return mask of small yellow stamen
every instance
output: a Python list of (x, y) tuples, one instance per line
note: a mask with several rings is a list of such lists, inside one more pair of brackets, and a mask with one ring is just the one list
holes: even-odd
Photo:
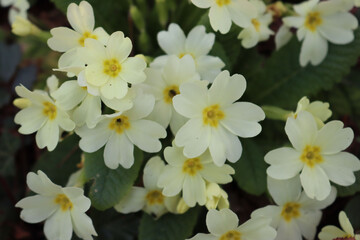
[(80, 45), (84, 47), (84, 45), (85, 39), (90, 38), (97, 40), (99, 38), (95, 35), (91, 34), (91, 33), (86, 31), (86, 32), (83, 33), (83, 34), (78, 41)]
[(221, 7), (222, 6), (230, 4), (231, 0), (216, 0), (216, 4)]
[(227, 232), (221, 236), (219, 240), (241, 240), (241, 233), (239, 231), (235, 230), (231, 230)]
[(115, 130), (118, 134), (122, 134), (124, 130), (130, 128), (130, 123), (128, 119), (129, 118), (125, 116), (122, 116), (115, 118), (110, 122), (109, 127), (111, 130)]
[(185, 173), (191, 176), (193, 176), (197, 174), (197, 172), (203, 169), (203, 165), (201, 163), (199, 158), (190, 158), (192, 159), (187, 159), (184, 163), (182, 169), (183, 173)]
[(256, 19), (252, 19), (251, 21), (254, 26), (256, 31), (259, 32), (260, 30), (260, 25), (261, 25), (259, 21)]
[(58, 194), (54, 200), (55, 203), (60, 205), (61, 206), (61, 210), (64, 211), (71, 210), (73, 206), (72, 202), (69, 199), (65, 194)]
[(167, 103), (172, 103), (172, 98), (178, 94), (180, 93), (179, 88), (177, 85), (171, 85), (173, 86), (169, 86), (165, 88), (163, 92), (164, 100)]
[(203, 111), (203, 122), (205, 125), (209, 125), (213, 127), (217, 127), (218, 125), (219, 120), (224, 119), (225, 115), (223, 111), (221, 110), (219, 105), (215, 104), (205, 108)]
[(315, 32), (317, 27), (322, 24), (322, 19), (320, 14), (321, 13), (316, 11), (314, 12), (309, 12), (306, 17), (305, 22), (305, 27), (310, 30), (310, 31)]
[(301, 161), (308, 165), (308, 166), (313, 167), (317, 164), (322, 162), (324, 161), (321, 154), (320, 155), (321, 150), (320, 147), (316, 146), (314, 146), (306, 145), (300, 157)]
[(49, 102), (44, 102), (43, 105), (44, 106), (43, 110), (43, 114), (49, 118), (50, 120), (54, 120), (56, 118), (57, 114), (57, 109), (55, 105)]
[(300, 213), (299, 208), (302, 206), (298, 203), (293, 202), (289, 202), (284, 205), (282, 210), (281, 215), (287, 222), (289, 222), (294, 218), (296, 218), (300, 216)]
[(153, 191), (148, 192), (145, 198), (146, 198), (147, 203), (150, 205), (159, 204), (163, 204), (164, 200), (164, 197), (161, 191), (157, 190), (153, 190)]
[(120, 72), (122, 68), (120, 64), (117, 59), (111, 59), (109, 60), (105, 60), (103, 63), (103, 69), (104, 73), (112, 77), (117, 77)]
[(192, 56), (193, 59), (195, 59), (195, 58), (194, 54), (190, 53), (180, 53), (178, 56), (180, 59), (184, 57), (185, 55), (189, 55)]

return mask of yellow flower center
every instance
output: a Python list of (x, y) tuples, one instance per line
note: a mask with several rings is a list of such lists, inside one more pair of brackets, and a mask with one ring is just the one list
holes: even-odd
[(65, 194), (58, 194), (55, 199), (54, 198), (55, 203), (60, 205), (62, 211), (64, 211), (71, 210), (73, 206), (72, 202), (69, 199)]
[(301, 156), (300, 157), (301, 161), (308, 165), (308, 166), (313, 167), (317, 164), (322, 162), (324, 161), (320, 153), (321, 149), (319, 148), (321, 147), (315, 146), (306, 145), (306, 146), (303, 151)]
[(165, 88), (163, 92), (164, 100), (167, 103), (172, 103), (172, 98), (178, 94), (180, 93), (179, 88), (177, 85), (171, 85), (173, 86), (169, 86)]
[(191, 55), (194, 60), (195, 58), (194, 54), (190, 53), (180, 53), (178, 56), (180, 59), (184, 57), (184, 56), (188, 54), (189, 55)]
[(219, 240), (241, 240), (241, 233), (239, 231), (235, 230), (231, 230), (227, 232), (221, 236)]
[(122, 68), (120, 64), (117, 59), (112, 59), (108, 60), (105, 60), (103, 63), (103, 70), (105, 74), (110, 76), (111, 77), (117, 77), (120, 72)]
[(122, 134), (124, 130), (130, 128), (130, 123), (128, 119), (129, 118), (125, 116), (122, 116), (115, 118), (110, 122), (109, 127), (111, 130), (115, 130), (118, 134)]
[(298, 203), (293, 202), (289, 202), (284, 205), (282, 210), (281, 215), (287, 222), (289, 222), (294, 218), (296, 218), (300, 216), (300, 213), (299, 208), (302, 206)]
[(310, 31), (315, 32), (317, 27), (322, 24), (322, 19), (320, 13), (315, 11), (316, 12), (309, 12), (306, 17), (305, 22), (305, 27), (310, 30)]
[(256, 19), (252, 19), (251, 21), (254, 26), (256, 31), (259, 32), (260, 30), (260, 22)]
[(49, 118), (50, 120), (54, 120), (56, 118), (57, 114), (57, 107), (53, 104), (49, 102), (44, 102), (43, 105), (44, 106), (43, 110), (43, 114)]
[(187, 159), (184, 163), (182, 169), (183, 173), (185, 173), (191, 176), (197, 175), (196, 174), (197, 172), (203, 169), (203, 165), (201, 163), (199, 158), (190, 158), (192, 159)]
[(98, 39), (99, 38), (95, 35), (91, 34), (91, 33), (86, 31), (86, 33), (85, 31), (81, 37), (80, 37), (78, 41), (80, 45), (84, 47), (84, 45), (85, 39), (90, 38), (94, 39)]
[(161, 191), (157, 190), (153, 190), (153, 191), (148, 192), (145, 198), (146, 198), (147, 203), (150, 205), (159, 204), (163, 204), (164, 200), (164, 197)]
[(213, 127), (217, 127), (218, 125), (219, 120), (223, 119), (225, 116), (224, 112), (221, 110), (219, 105), (217, 104), (210, 106), (205, 108), (203, 111), (203, 122), (205, 125), (209, 125)]
[(221, 6), (230, 4), (231, 0), (216, 0), (216, 4), (221, 7)]

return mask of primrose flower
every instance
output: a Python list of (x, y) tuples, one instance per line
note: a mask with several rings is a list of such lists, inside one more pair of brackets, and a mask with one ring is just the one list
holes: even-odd
[(161, 145), (159, 138), (166, 138), (166, 130), (159, 124), (153, 121), (142, 119), (149, 115), (153, 108), (155, 100), (153, 96), (148, 94), (138, 94), (134, 101), (133, 107), (129, 110), (108, 115), (103, 115), (96, 126), (97, 127), (90, 129), (86, 126), (74, 130), (81, 138), (79, 145), (83, 151), (91, 153), (96, 151), (105, 145), (104, 156), (105, 165), (112, 169), (116, 169), (119, 164), (123, 167), (128, 169), (134, 164), (134, 156), (133, 151), (135, 145), (145, 152), (157, 152), (161, 150)]
[(35, 35), (41, 32), (41, 31), (36, 25), (32, 24), (29, 20), (24, 18), (20, 16), (16, 16), (16, 17), (12, 25), (12, 33), (14, 33), (16, 35), (20, 36)]
[(71, 26), (74, 30), (70, 29), (66, 27), (58, 27), (51, 29), (50, 33), (52, 34), (52, 37), (47, 41), (48, 45), (52, 50), (60, 52), (66, 52), (59, 58), (59, 68), (64, 68), (72, 66), (84, 66), (84, 64), (81, 60), (77, 52), (77, 48), (84, 47), (85, 41), (87, 38), (96, 39), (102, 43), (102, 44), (106, 44), (109, 36), (102, 27), (99, 27), (94, 29), (95, 23), (94, 15), (92, 6), (86, 1), (81, 1), (79, 5), (77, 5), (74, 3), (69, 4), (67, 11), (67, 18)]
[(227, 158), (231, 162), (235, 162), (240, 158), (242, 151), (242, 146), (237, 136), (249, 138), (258, 135), (261, 131), (261, 126), (258, 122), (264, 119), (265, 115), (262, 109), (257, 105), (247, 102), (236, 102), (244, 93), (246, 86), (246, 80), (242, 75), (236, 74), (230, 77), (229, 71), (223, 71), (218, 75), (209, 90), (206, 86), (193, 83), (185, 83), (180, 86), (180, 93), (173, 98), (173, 102), (175, 110), (182, 115), (190, 119), (180, 128), (175, 137), (175, 143), (177, 146), (184, 147), (184, 155), (189, 158), (193, 158), (197, 157), (209, 149), (212, 159), (216, 165), (222, 166)]
[(318, 65), (323, 61), (327, 54), (328, 48), (328, 41), (334, 44), (347, 44), (353, 41), (354, 37), (353, 30), (357, 28), (358, 24), (357, 18), (350, 13), (345, 11), (343, 1), (333, 0), (319, 2), (319, 0), (310, 0), (294, 6), (294, 9), (298, 16), (285, 17), (283, 20), (288, 27), (293, 27), (297, 28), (297, 36), (300, 41), (304, 40), (301, 47), (300, 56), (300, 65), (304, 67), (310, 62), (313, 65)]
[(216, 210), (212, 209), (207, 212), (206, 218), (206, 224), (210, 234), (198, 234), (188, 240), (238, 240), (242, 239), (251, 240), (274, 240), (276, 235), (275, 229), (270, 226), (271, 219), (262, 217), (256, 218), (252, 218), (239, 226), (238, 225), (239, 220), (235, 213), (228, 209)]
[(218, 209), (229, 208), (229, 204), (228, 197), (227, 193), (217, 184), (212, 182), (206, 184), (206, 203), (205, 205), (208, 210), (213, 209)]
[(209, 15), (210, 24), (215, 31), (220, 31), (220, 33), (224, 34), (229, 32), (232, 22), (241, 27), (245, 28), (251, 25), (251, 19), (255, 18), (257, 14), (256, 7), (254, 6), (246, 0), (190, 0), (194, 5), (200, 8), (210, 8)]
[[(186, 118), (175, 111), (172, 100), (174, 96), (180, 93), (179, 88), (183, 83), (187, 82), (196, 81), (200, 82), (199, 74), (195, 70), (195, 64), (192, 58), (188, 55), (187, 55), (180, 59), (175, 56), (169, 56), (164, 68), (160, 69), (149, 68), (145, 70), (147, 78), (142, 86), (150, 93), (155, 96), (155, 104), (153, 112), (149, 115), (148, 119), (158, 122), (165, 128), (170, 124), (170, 127), (173, 133), (176, 133), (179, 128), (186, 122)], [(204, 81), (205, 86), (208, 83)]]
[(22, 134), (31, 134), (36, 132), (36, 142), (39, 148), (47, 147), (48, 151), (54, 150), (59, 140), (62, 130), (71, 131), (75, 128), (75, 123), (70, 118), (66, 111), (55, 104), (45, 91), (37, 91), (31, 92), (22, 85), (15, 88), (16, 93), (23, 99), (27, 99), (27, 103), (21, 111), (17, 113), (14, 120), (16, 124), (20, 124), (19, 132)]
[(301, 184), (298, 176), (288, 180), (276, 180), (268, 177), (268, 189), (277, 206), (271, 205), (255, 210), (251, 215), (251, 217), (267, 217), (273, 220), (270, 225), (278, 231), (275, 240), (301, 240), (303, 235), (306, 239), (310, 240), (314, 239), (316, 232), (316, 228), (320, 221), (322, 214), (321, 210), (332, 204), (335, 200), (336, 196), (336, 188), (332, 187), (330, 195), (322, 201), (319, 201), (308, 198), (306, 194), (301, 191)]
[(157, 183), (159, 187), (163, 188), (163, 194), (166, 196), (174, 196), (178, 194), (182, 191), (184, 200), (187, 205), (191, 207), (195, 206), (196, 202), (203, 206), (206, 202), (206, 181), (210, 182), (223, 184), (231, 182), (233, 178), (229, 175), (235, 173), (234, 169), (225, 163), (222, 167), (215, 166), (208, 151), (200, 156), (193, 158), (189, 158), (183, 155), (183, 149), (178, 147), (173, 144), (173, 147), (169, 147), (165, 148), (164, 153), (165, 159), (168, 164), (161, 174)]
[(8, 15), (8, 19), (10, 24), (12, 25), (15, 21), (15, 20), (18, 16), (24, 19), (27, 19), (27, 10), (29, 9), (30, 5), (28, 1), (26, 0), (0, 0), (0, 5), (3, 7), (10, 7), (10, 9)]
[(163, 171), (165, 167), (164, 163), (160, 157), (153, 157), (145, 164), (143, 179), (144, 187), (133, 187), (127, 195), (117, 204), (114, 207), (118, 212), (126, 214), (132, 212), (136, 212), (142, 209), (149, 214), (153, 214), (157, 217), (159, 217), (167, 212), (172, 210), (174, 198), (165, 197), (162, 193), (162, 189), (157, 186), (157, 182), (159, 177)]
[(175, 55), (179, 58), (189, 55), (194, 59), (196, 71), (199, 73), (202, 80), (209, 80), (211, 83), (225, 65), (221, 59), (217, 57), (208, 55), (214, 44), (215, 40), (215, 33), (205, 33), (205, 26), (196, 26), (190, 31), (187, 38), (181, 28), (176, 24), (172, 22), (169, 26), (168, 31), (160, 31), (157, 36), (158, 42), (162, 50), (164, 50), (167, 55), (160, 56), (154, 59), (154, 61), (149, 66), (158, 68), (164, 66), (168, 60), (169, 55)]
[(144, 70), (146, 67), (146, 63), (141, 57), (128, 57), (132, 48), (132, 44), (129, 38), (125, 38), (123, 33), (119, 31), (112, 33), (105, 47), (101, 42), (94, 39), (85, 39), (85, 47), (78, 49), (78, 53), (82, 60), (86, 65), (83, 71), (80, 72), (78, 78), (79, 85), (83, 87), (87, 87), (87, 91), (94, 96), (98, 96), (100, 95), (110, 100), (115, 98), (120, 99), (126, 95), (128, 91), (128, 83), (135, 85), (145, 81), (146, 76)]
[(302, 97), (299, 101), (297, 105), (297, 108), (295, 112), (296, 113), (292, 113), (292, 117), (296, 118), (300, 111), (306, 111), (312, 114), (316, 122), (318, 127), (320, 128), (324, 126), (324, 122), (330, 118), (332, 114), (332, 112), (329, 108), (329, 103), (326, 102), (316, 101), (310, 103), (309, 99), (306, 97)]
[(349, 128), (343, 128), (344, 124), (340, 121), (330, 121), (318, 130), (314, 117), (308, 111), (301, 111), (296, 118), (288, 118), (286, 123), (285, 130), (293, 147), (284, 147), (273, 150), (265, 155), (265, 161), (271, 165), (267, 170), (268, 176), (280, 180), (290, 179), (300, 173), (301, 183), (308, 197), (323, 200), (330, 194), (331, 188), (329, 180), (341, 186), (349, 186), (355, 182), (355, 177), (353, 172), (360, 170), (360, 162), (358, 158), (352, 154), (343, 151), (350, 145), (354, 137), (353, 131)]
[(270, 31), (269, 25), (272, 21), (272, 14), (270, 13), (266, 13), (266, 5), (260, 0), (250, 0), (250, 3), (257, 7), (256, 8), (258, 13), (256, 17), (252, 19), (251, 20), (251, 25), (250, 25), (242, 30), (238, 36), (239, 39), (242, 39), (241, 43), (244, 48), (249, 48), (253, 47), (259, 42), (268, 40), (270, 36), (274, 33), (271, 29)]
[(84, 196), (84, 192), (83, 189), (75, 187), (62, 187), (53, 183), (40, 169), (37, 174), (30, 172), (27, 176), (27, 184), (31, 190), (38, 194), (33, 196), (27, 197), (19, 201), (15, 206), (16, 207), (22, 208), (20, 216), (23, 221), (30, 223), (37, 223), (45, 220), (44, 228), (44, 232), (47, 239), (52, 239), (71, 240), (73, 230), (80, 239), (92, 240), (92, 236), (97, 236), (97, 234), (92, 223), (92, 220), (84, 213), (90, 208), (91, 204), (90, 199)]
[(354, 230), (349, 220), (344, 211), (339, 212), (339, 222), (342, 229), (337, 228), (339, 227), (331, 226), (324, 226), (318, 236), (320, 240), (331, 240), (336, 239), (343, 240), (341, 239), (348, 240), (360, 240), (360, 234), (354, 234)]

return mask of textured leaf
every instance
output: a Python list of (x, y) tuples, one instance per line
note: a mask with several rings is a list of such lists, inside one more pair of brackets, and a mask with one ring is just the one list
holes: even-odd
[(345, 75), (349, 73), (350, 67), (354, 65), (360, 53), (360, 29), (355, 30), (355, 39), (352, 43), (345, 45), (337, 45), (329, 44), (329, 50), (326, 59), (318, 66), (313, 66), (309, 65), (303, 69), (299, 64), (300, 44), (295, 37), (283, 48), (276, 52), (267, 60), (262, 68), (245, 75), (249, 83), (247, 93), (253, 102), (260, 104), (276, 105), (280, 107), (288, 108), (294, 106), (301, 97), (315, 94), (321, 90), (329, 90), (336, 82), (340, 82)]
[(94, 180), (90, 187), (89, 196), (94, 207), (100, 210), (104, 210), (112, 207), (121, 200), (130, 189), (137, 178), (141, 165), (143, 157), (141, 151), (136, 148), (135, 153), (135, 163), (130, 169), (126, 169), (121, 166), (114, 170), (108, 168), (105, 165), (103, 157), (103, 148), (94, 153), (85, 153), (85, 163), (84, 165), (85, 175), (88, 180)]
[[(115, 31), (120, 30), (128, 34), (128, 25), (129, 25), (127, 20), (129, 8), (128, 1), (124, 0), (108, 0), (104, 1), (94, 0), (87, 0), (92, 6), (94, 10), (95, 22), (96, 26), (100, 26), (104, 28), (110, 34)], [(66, 14), (67, 8), (70, 3), (74, 3), (79, 4), (82, 0), (51, 0), (57, 7)]]
[(260, 195), (266, 191), (266, 170), (267, 166), (264, 160), (264, 154), (262, 150), (253, 140), (245, 139), (240, 139), (243, 146), (243, 152), (241, 158), (235, 164), (231, 164), (235, 170), (235, 174), (233, 177), (237, 183), (240, 188), (249, 193), (255, 195)]
[(67, 182), (70, 175), (77, 170), (78, 170), (76, 166), (81, 160), (81, 152), (78, 145), (79, 138), (75, 134), (65, 138), (63, 141), (58, 144), (54, 151), (50, 152), (46, 152), (43, 154), (41, 156), (34, 166), (33, 171), (41, 170), (48, 175), (49, 178), (55, 183), (60, 185), (65, 186)]
[(144, 213), (140, 223), (139, 234), (139, 240), (183, 240), (190, 237), (196, 224), (198, 216), (200, 211), (199, 207), (190, 209), (190, 210), (183, 214), (177, 215), (169, 213), (156, 220), (151, 216), (145, 213)]

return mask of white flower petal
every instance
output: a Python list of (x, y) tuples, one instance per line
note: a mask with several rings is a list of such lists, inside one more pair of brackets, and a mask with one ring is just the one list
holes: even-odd
[(231, 104), (237, 100), (242, 96), (245, 91), (246, 87), (246, 81), (243, 76), (239, 74), (235, 74), (231, 76), (227, 70), (220, 73), (215, 79), (212, 85), (209, 90), (209, 98), (210, 104), (220, 104), (221, 107), (225, 107)]
[(80, 47), (79, 39), (81, 38), (81, 35), (77, 32), (65, 27), (59, 27), (55, 28), (52, 28), (50, 32), (52, 36), (47, 42), (48, 45), (52, 50), (60, 52), (65, 52), (75, 47)]
[(360, 161), (355, 155), (345, 152), (341, 152), (333, 155), (323, 155), (324, 161), (321, 166), (331, 181), (342, 186), (349, 186), (353, 184), (356, 180), (355, 176), (353, 172), (360, 170)]
[(91, 204), (91, 203), (90, 199), (84, 196), (84, 191), (82, 188), (74, 187), (64, 187), (66, 188), (62, 188), (63, 193), (66, 195), (73, 204), (76, 209), (81, 212), (85, 212), (90, 208)]
[(62, 84), (56, 91), (52, 92), (51, 96), (56, 100), (56, 104), (61, 107), (65, 110), (70, 110), (80, 103), (86, 96), (87, 95), (87, 91), (81, 88), (76, 80), (70, 80), (72, 81), (67, 81)]
[(122, 65), (124, 60), (128, 57), (131, 52), (132, 48), (132, 44), (130, 39), (126, 37), (125, 39), (123, 32), (119, 31), (115, 31), (117, 32), (112, 33), (108, 40), (107, 44), (106, 45), (106, 49), (107, 57), (110, 58), (114, 58), (118, 60), (121, 64)]
[(111, 78), (103, 84), (102, 85), (100, 89), (101, 94), (103, 98), (107, 98), (107, 99), (111, 100), (115, 98), (120, 99), (124, 97), (128, 92), (128, 86), (127, 82), (123, 79), (119, 77), (115, 77), (117, 78)]
[(142, 59), (138, 57), (129, 57), (122, 63), (121, 64), (122, 68), (120, 73), (119, 76), (125, 81), (132, 84), (138, 84), (145, 81), (146, 77), (145, 73), (143, 72), (146, 67), (146, 62)]
[(302, 240), (302, 235), (298, 225), (297, 225), (295, 221), (285, 222), (287, 221), (280, 221), (279, 226), (277, 230), (277, 234), (275, 239), (273, 240)]
[(225, 67), (225, 63), (218, 57), (211, 56), (205, 55), (207, 56), (201, 56), (196, 59), (196, 68), (200, 75), (202, 80), (206, 80), (210, 82), (213, 82), (216, 77), (220, 73), (222, 68)]
[(183, 196), (184, 200), (189, 207), (194, 207), (196, 203), (199, 203), (199, 205), (204, 205), (206, 201), (206, 193), (205, 182), (198, 173), (194, 176), (186, 176), (184, 180), (183, 187)]
[(162, 173), (159, 177), (158, 184), (157, 182), (158, 187), (163, 188), (163, 193), (164, 195), (169, 197), (177, 195), (181, 190), (183, 186), (184, 179), (184, 175), (180, 169), (169, 165), (167, 165)]
[(314, 210), (315, 211), (307, 212), (301, 212), (301, 216), (293, 220), (297, 221), (296, 222), (300, 230), (302, 235), (307, 239), (314, 239), (316, 233), (316, 229), (321, 219), (322, 213), (323, 212)]
[(244, 238), (248, 239), (265, 240), (274, 239), (276, 235), (276, 231), (274, 228), (270, 227), (271, 218), (252, 218), (247, 221), (238, 227), (237, 229), (244, 237)]
[(166, 161), (169, 165), (177, 167), (182, 166), (186, 158), (183, 154), (182, 148), (176, 147), (174, 144), (173, 147), (166, 147), (164, 150), (164, 156)]
[[(288, 16), (290, 17), (285, 17), (282, 19), (284, 23), (285, 26), (290, 27), (298, 28), (302, 26), (303, 25), (305, 20), (304, 17), (300, 16)], [(280, 29), (279, 30), (280, 32)]]
[(46, 121), (47, 121), (47, 117), (42, 113), (43, 109), (38, 107), (28, 107), (24, 109), (23, 109), (15, 115), (14, 121), (18, 124), (22, 124), (18, 131), (22, 134), (30, 134), (35, 132), (42, 128)]
[(162, 31), (158, 33), (157, 38), (158, 42), (160, 46), (168, 55), (173, 55), (171, 54), (177, 55), (185, 51), (184, 47), (185, 41), (186, 38), (184, 33), (178, 24), (172, 23), (169, 25), (168, 31)]
[(268, 176), (267, 179), (267, 185), (269, 192), (276, 204), (280, 206), (284, 205), (288, 202), (295, 202), (299, 199), (301, 192), (301, 185), (299, 176), (296, 176), (293, 178), (285, 180), (277, 180), (272, 178)]
[(76, 209), (71, 210), (71, 215), (74, 231), (78, 237), (79, 237), (86, 240), (93, 240), (92, 235), (97, 237), (97, 234), (94, 228), (91, 218), (86, 215), (85, 213), (81, 212)]
[(290, 30), (290, 29), (287, 25), (283, 24), (279, 29), (275, 36), (275, 40), (276, 50), (278, 50), (287, 44), (291, 39), (293, 35)]
[(351, 223), (346, 215), (344, 211), (341, 211), (339, 214), (339, 221), (340, 225), (344, 231), (348, 234), (354, 235), (354, 230), (351, 224)]
[(206, 216), (206, 224), (210, 233), (216, 236), (220, 236), (230, 230), (233, 230), (237, 228), (238, 224), (238, 218), (236, 214), (230, 210), (228, 209), (222, 209), (219, 211), (212, 209), (210, 210), (209, 210)]
[(248, 1), (244, 0), (240, 0), (238, 1), (231, 1), (229, 5), (226, 6), (227, 9), (230, 15), (233, 22), (237, 25), (244, 28), (250, 26), (251, 22), (251, 19), (255, 18), (257, 15), (257, 10), (255, 6), (251, 3)]
[(214, 3), (214, 0), (191, 0), (192, 3), (196, 6), (200, 8), (207, 8), (211, 7)]
[(105, 121), (98, 123), (95, 128), (91, 129), (84, 127), (75, 130), (77, 134), (81, 137), (79, 144), (80, 147), (83, 151), (91, 153), (96, 151), (98, 150), (103, 146), (104, 146), (109, 139), (111, 135), (112, 134), (116, 134), (114, 133), (109, 128), (109, 121)]
[(134, 156), (133, 152), (134, 150), (134, 146), (129, 140), (125, 133), (119, 134), (115, 133), (117, 134), (112, 134), (109, 140), (105, 146), (104, 153), (104, 157), (105, 165), (111, 169), (115, 169), (120, 165), (125, 168), (128, 169), (133, 165), (134, 161)]
[(327, 54), (328, 48), (328, 44), (326, 40), (316, 31), (315, 32), (307, 31), (303, 42), (301, 47), (300, 54), (300, 64), (302, 67), (306, 66), (309, 61), (313, 65), (319, 65), (325, 58)]
[(268, 205), (268, 206), (261, 208), (257, 209), (251, 213), (251, 218), (265, 217), (268, 218), (272, 219), (271, 224), (272, 227), (277, 228), (279, 225), (280, 221), (282, 221), (281, 216), (282, 207), (272, 205)]
[(214, 31), (220, 31), (220, 33), (225, 34), (229, 32), (231, 25), (232, 21), (231, 20), (231, 16), (227, 8), (225, 7), (219, 7), (219, 6), (215, 4), (210, 8), (209, 15), (210, 23)]
[(300, 172), (304, 165), (299, 159), (300, 153), (295, 150), (291, 148), (283, 147), (284, 148), (279, 148), (271, 151), (266, 154), (264, 158), (267, 163), (271, 165), (267, 170), (267, 174), (271, 177), (276, 179), (281, 180), (292, 178), (296, 176)]
[[(216, 240), (219, 239), (215, 236), (209, 235), (211, 234), (205, 234), (199, 233), (197, 234), (193, 237), (187, 240)], [(194, 1), (202, 1), (200, 0), (191, 0)]]
[(321, 231), (318, 236), (320, 240), (331, 240), (335, 239), (339, 237), (342, 237), (347, 235), (348, 234), (337, 227), (333, 226), (329, 225), (331, 226), (326, 226), (321, 229)]
[(162, 161), (160, 157), (156, 156), (156, 157), (151, 158), (146, 164), (144, 169), (143, 180), (144, 185), (146, 189), (155, 189), (159, 188), (157, 186), (158, 179), (165, 167), (165, 165), (163, 161)]
[(59, 193), (61, 189), (61, 187), (55, 184), (40, 170), (36, 174), (30, 171), (27, 175), (27, 184), (30, 190), (31, 190), (36, 193), (46, 196), (51, 196), (55, 195)]
[(305, 192), (309, 198), (314, 198), (321, 201), (328, 197), (331, 191), (331, 188), (328, 176), (326, 174), (322, 168), (316, 165), (314, 167), (310, 167), (306, 165), (305, 165), (300, 176), (301, 183), (303, 187)]
[(93, 128), (96, 126), (97, 122), (101, 115), (101, 101), (100, 97), (88, 94), (83, 101), (80, 106), (75, 109), (72, 115), (72, 119), (73, 119), (77, 126), (82, 126), (86, 124), (88, 128)]
[(59, 140), (59, 128), (58, 124), (54, 121), (50, 120), (47, 120), (47, 121), (38, 131), (36, 135), (36, 142), (39, 148), (41, 149), (45, 147), (47, 147), (48, 151), (51, 151), (55, 149)]
[(330, 195), (326, 198), (324, 200), (320, 201), (313, 199), (309, 198), (305, 193), (305, 192), (302, 193), (300, 198), (298, 201), (299, 204), (301, 204), (301, 208), (305, 211), (314, 211), (323, 209), (327, 207), (332, 204), (335, 200), (337, 195), (337, 191), (335, 187), (332, 186), (331, 189)]
[(133, 121), (147, 117), (152, 111), (154, 107), (155, 103), (155, 100), (153, 96), (149, 94), (140, 94), (134, 99), (133, 104), (134, 104), (132, 108), (125, 113), (126, 116), (130, 118), (131, 121)]
[(193, 53), (195, 57), (196, 56), (207, 55), (211, 49), (214, 43), (215, 39), (215, 34), (211, 33), (206, 34), (206, 30), (204, 26), (200, 25), (193, 28), (189, 33), (185, 41), (185, 47), (187, 52)]
[(54, 198), (52, 197), (47, 196), (35, 195), (36, 196), (27, 197), (19, 201), (15, 206), (16, 207), (24, 208), (23, 209), (20, 214), (20, 218), (25, 221), (29, 223), (37, 223), (43, 221), (53, 214), (60, 207), (54, 202)]
[(76, 31), (80, 33), (84, 33), (86, 31), (92, 32), (95, 23), (93, 10), (91, 5), (87, 2), (85, 1), (81, 1), (83, 2), (80, 2), (79, 6), (73, 3), (68, 6), (67, 13), (67, 17), (69, 22), (72, 27)]
[(121, 213), (127, 214), (133, 212), (137, 212), (144, 208), (144, 207), (146, 203), (145, 197), (148, 192), (146, 189), (139, 187), (132, 187), (125, 197), (121, 199), (121, 201), (114, 206), (115, 210)]
[(228, 183), (232, 181), (232, 177), (229, 175), (235, 173), (235, 170), (229, 165), (225, 164), (221, 167), (218, 167), (212, 163), (210, 164), (206, 164), (203, 169), (200, 173), (203, 178), (209, 182), (219, 183), (220, 184), (224, 184)]
[(73, 227), (72, 226), (72, 222), (71, 218), (70, 211), (63, 211), (59, 209), (59, 210), (54, 213), (51, 217), (46, 220), (44, 226), (44, 233), (47, 239), (55, 239), (70, 240), (72, 236)]

